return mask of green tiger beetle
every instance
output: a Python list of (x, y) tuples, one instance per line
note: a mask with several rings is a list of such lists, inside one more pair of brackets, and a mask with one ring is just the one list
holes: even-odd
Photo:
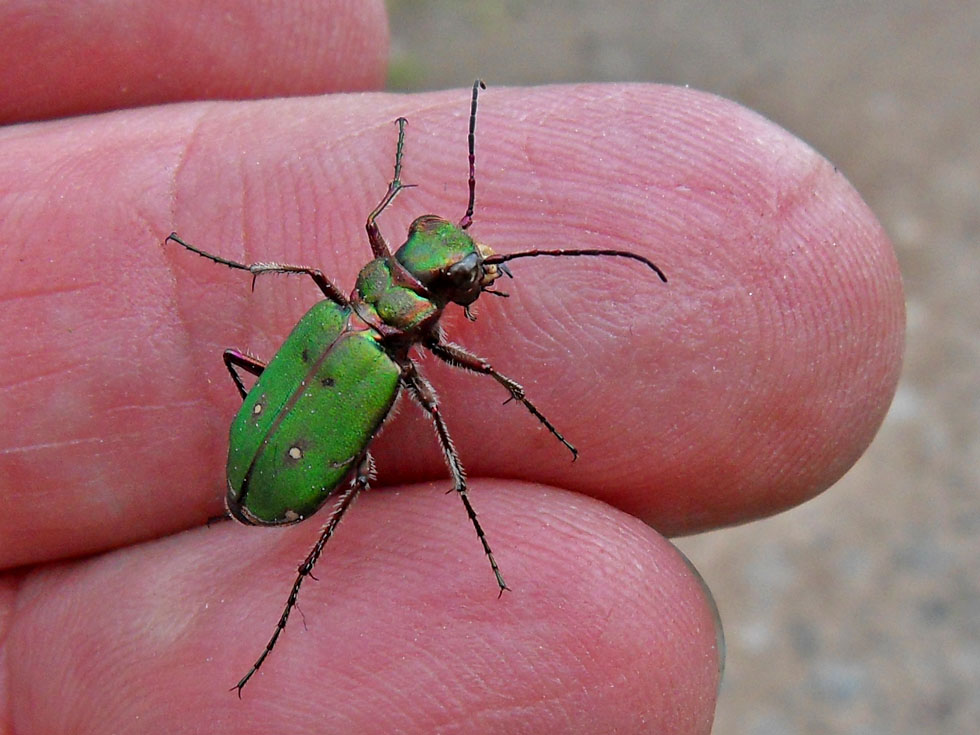
[[(375, 475), (369, 447), (403, 388), (422, 407), (434, 424), (456, 494), (460, 497), (493, 571), (501, 595), (507, 588), (468, 495), (464, 469), (440, 410), (436, 392), (409, 355), (419, 345), (450, 365), (494, 378), (576, 458), (578, 452), (526, 396), (522, 385), (497, 371), (489, 362), (444, 339), (439, 322), (448, 303), (461, 305), (468, 320), (475, 320), (469, 308), (483, 293), (506, 297), (492, 286), (502, 275), (513, 276), (505, 263), (519, 258), (580, 256), (621, 257), (641, 262), (666, 283), (664, 274), (651, 260), (627, 251), (596, 249), (530, 250), (499, 255), (466, 234), (473, 221), (475, 190), (475, 128), (478, 95), (484, 84), (478, 80), (473, 84), (469, 120), (469, 197), (466, 211), (458, 223), (430, 214), (419, 216), (410, 226), (406, 240), (393, 256), (376, 220), (405, 187), (400, 177), (407, 119), (399, 117), (394, 173), (385, 195), (366, 219), (366, 230), (374, 258), (360, 272), (349, 298), (317, 268), (276, 263), (238, 263), (201, 250), (172, 233), (167, 239), (211, 261), (250, 273), (254, 279), (265, 273), (308, 275), (325, 296), (302, 317), (268, 365), (236, 349), (225, 350), (222, 358), (244, 403), (231, 425), (227, 469), (227, 508), (230, 516), (245, 524), (265, 526), (295, 524), (314, 514), (336, 492), (337, 502), (315, 545), (301, 565), (273, 635), (256, 661), (232, 690), (241, 691), (271, 653), (296, 602), (302, 584), (359, 492), (367, 488)], [(251, 389), (246, 389), (239, 370), (258, 376)], [(344, 489), (337, 490), (348, 476), (352, 479)]]

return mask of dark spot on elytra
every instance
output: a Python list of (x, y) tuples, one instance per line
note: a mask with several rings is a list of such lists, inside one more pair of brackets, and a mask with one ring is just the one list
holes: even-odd
[(309, 362), (309, 353), (308, 349), (304, 347), (301, 353), (301, 360), (305, 363)]
[(334, 386), (336, 381), (333, 377), (329, 376), (325, 376), (320, 378), (320, 382), (323, 387), (330, 387)]

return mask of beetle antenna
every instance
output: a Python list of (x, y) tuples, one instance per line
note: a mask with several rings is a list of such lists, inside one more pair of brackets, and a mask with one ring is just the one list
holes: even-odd
[(571, 256), (623, 257), (641, 262), (655, 272), (663, 282), (667, 282), (666, 277), (660, 268), (647, 258), (628, 251), (599, 249), (555, 249), (553, 250), (534, 250), (503, 254), (493, 254), (484, 259), (483, 263), (487, 265), (500, 265), (511, 260), (525, 257), (548, 256), (554, 257)]
[(468, 138), (469, 164), (469, 177), (468, 181), (469, 191), (468, 205), (466, 212), (459, 222), (459, 227), (465, 231), (472, 225), (475, 199), (475, 131), (478, 95), (480, 89), (486, 89), (484, 82), (478, 79), (473, 83)]

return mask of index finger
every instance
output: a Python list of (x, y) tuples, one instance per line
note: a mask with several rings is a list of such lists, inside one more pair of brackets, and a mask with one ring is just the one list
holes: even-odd
[[(755, 517), (801, 501), (836, 479), (869, 443), (895, 388), (902, 342), (901, 287), (890, 246), (874, 218), (840, 174), (804, 144), (735, 104), (687, 90), (648, 86), (585, 86), (495, 92), (484, 98), (478, 126), (477, 238), (501, 252), (532, 247), (627, 247), (656, 261), (669, 276), (666, 287), (625, 263), (522, 263), (509, 300), (482, 301), (475, 326), (454, 313), (444, 319), (454, 336), (523, 383), (539, 408), (579, 446), (582, 458), (572, 466), (562, 448), (518, 407), (499, 408), (500, 387), (426, 361), (423, 367), (437, 386), (458, 448), (470, 473), (525, 478), (593, 494), (674, 533)], [(9, 130), (0, 141), (5, 210), (0, 231), (9, 271), (0, 307), (12, 358), (3, 362), (8, 422), (1, 458), (3, 558), (10, 564), (97, 549), (183, 528), (219, 511), (228, 423), (239, 401), (220, 362), (220, 349), (235, 346), (267, 358), (318, 293), (306, 281), (269, 277), (250, 294), (247, 277), (160, 244), (174, 228), (202, 247), (239, 261), (273, 260), (318, 266), (346, 291), (369, 256), (362, 223), (390, 179), (396, 116), (411, 119), (404, 178), (419, 185), (386, 214), (382, 227), (395, 245), (413, 216), (429, 211), (455, 219), (465, 208), (467, 94), (458, 91), (405, 97), (387, 95), (178, 106)], [(384, 480), (442, 476), (446, 472), (427, 421), (406, 406), (382, 433), (375, 452)]]

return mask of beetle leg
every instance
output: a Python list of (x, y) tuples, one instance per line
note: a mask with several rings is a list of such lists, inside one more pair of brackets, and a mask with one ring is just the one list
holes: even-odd
[(396, 119), (399, 129), (396, 151), (394, 174), (387, 191), (379, 203), (369, 215), (366, 221), (366, 228), (373, 254), (375, 258), (386, 258), (391, 257), (391, 252), (388, 244), (377, 226), (376, 219), (393, 200), (401, 190), (415, 186), (416, 185), (402, 183), (400, 178), (404, 143), (406, 120), (403, 116)]
[(222, 264), (234, 269), (249, 271), (253, 277), (253, 290), (256, 277), (265, 273), (292, 273), (309, 275), (314, 281), (326, 298), (341, 306), (348, 306), (349, 302), (347, 298), (320, 270), (312, 267), (275, 263), (261, 263), (245, 264), (230, 260), (211, 254), (191, 245), (180, 238), (173, 232), (164, 241), (173, 241), (187, 249), (218, 264)]
[(342, 492), (325, 526), (321, 529), (320, 536), (302, 564), (298, 568), (298, 572), (285, 606), (272, 636), (257, 660), (233, 689), (237, 689), (239, 697), (244, 686), (258, 670), (272, 651), (287, 622), (292, 609), (296, 607), (299, 591), (305, 578), (312, 575), (312, 570), (322, 553), (324, 546), (334, 533), (341, 520), (353, 503), (358, 494), (369, 486), (370, 481), (374, 478), (374, 463), (369, 452), (365, 451), (357, 465), (357, 470), (348, 488)]
[(523, 404), (531, 414), (541, 422), (573, 455), (573, 462), (577, 457), (578, 451), (531, 402), (526, 398), (524, 389), (520, 384), (495, 370), (488, 361), (469, 352), (460, 346), (449, 342), (442, 342), (435, 338), (426, 341), (424, 345), (436, 356), (452, 366), (491, 376), (511, 393), (511, 398)]
[(223, 354), (223, 360), (235, 384), (241, 395), (243, 400), (247, 397), (247, 391), (236, 369), (236, 366), (256, 376), (260, 376), (267, 364), (255, 358), (233, 349), (226, 349)]
[(311, 277), (327, 299), (343, 307), (349, 306), (349, 300), (319, 269), (305, 266), (298, 266), (271, 262), (273, 263), (256, 263), (245, 266), (253, 274), (253, 290), (255, 279), (263, 273), (298, 274), (304, 274)]
[(443, 450), (453, 481), (453, 488), (461, 499), (487, 556), (500, 590), (500, 595), (507, 588), (482, 527), (470, 502), (466, 483), (465, 472), (440, 411), (436, 394), (430, 383), (422, 376), (417, 367), (412, 361), (408, 360), (401, 364), (403, 382), (411, 394), (430, 416), (434, 422), (440, 445)]

